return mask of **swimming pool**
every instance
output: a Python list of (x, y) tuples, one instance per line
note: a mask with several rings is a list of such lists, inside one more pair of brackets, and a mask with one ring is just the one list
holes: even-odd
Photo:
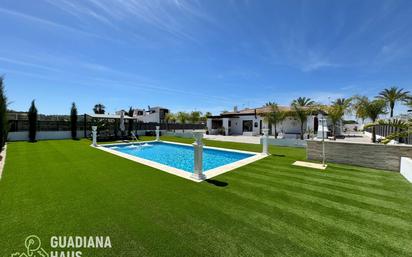
[[(100, 149), (123, 157), (182, 177), (188, 178), (194, 180), (189, 176), (193, 175), (194, 165), (194, 150), (192, 145), (162, 141), (158, 142), (153, 141), (149, 142), (128, 144), (114, 144), (99, 146)], [(258, 153), (249, 152), (210, 147), (203, 147), (203, 167), (204, 175), (209, 178), (252, 162), (265, 157)]]

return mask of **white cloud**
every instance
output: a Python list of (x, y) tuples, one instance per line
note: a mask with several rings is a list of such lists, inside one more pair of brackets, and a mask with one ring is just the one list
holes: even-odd
[(79, 33), (83, 35), (95, 37), (101, 37), (99, 35), (81, 30), (76, 28), (58, 23), (45, 19), (33, 16), (19, 12), (6, 9), (0, 7), (0, 13), (1, 13), (12, 16), (32, 22), (34, 22), (38, 24), (44, 25), (76, 33)]

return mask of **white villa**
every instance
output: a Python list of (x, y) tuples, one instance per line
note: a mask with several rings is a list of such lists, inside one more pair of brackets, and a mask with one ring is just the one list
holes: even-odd
[[(240, 135), (251, 136), (262, 135), (262, 128), (268, 128), (268, 125), (260, 114), (270, 112), (270, 107), (250, 108), (239, 110), (235, 106), (232, 112), (224, 112), (217, 116), (210, 116), (207, 120), (207, 126), (209, 134), (214, 135), (222, 134), (223, 135)], [(299, 138), (300, 134), (300, 121), (294, 117), (288, 116), (283, 121), (278, 124), (276, 129), (279, 136), (285, 138)], [(319, 121), (323, 116), (326, 118), (326, 126), (330, 125), (330, 121), (327, 118), (326, 113), (316, 112), (308, 116), (307, 121), (303, 126), (306, 132), (316, 135), (320, 126)], [(283, 111), (291, 111), (290, 106), (279, 106), (279, 109)], [(271, 135), (275, 135), (274, 126), (273, 123), (269, 133)]]

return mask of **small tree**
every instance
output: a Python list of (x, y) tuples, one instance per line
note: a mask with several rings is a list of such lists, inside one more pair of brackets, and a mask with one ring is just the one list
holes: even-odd
[(370, 124), (365, 125), (365, 128), (372, 128), (372, 129), (378, 126), (387, 126), (392, 127), (396, 129), (396, 131), (386, 136), (382, 141), (382, 143), (386, 144), (390, 142), (391, 140), (395, 140), (400, 138), (409, 137), (410, 134), (412, 134), (412, 119), (411, 119), (407, 121), (396, 119), (392, 120), (379, 120), (373, 123), (368, 123)]
[(370, 102), (369, 101), (368, 97), (364, 96), (357, 95), (351, 98), (353, 102), (351, 108), (354, 111), (357, 118), (362, 120), (362, 125), (364, 122), (366, 118), (367, 120), (367, 114), (365, 110), (366, 103)]
[(4, 146), (7, 139), (7, 133), (8, 129), (7, 126), (8, 122), (7, 117), (7, 98), (6, 98), (4, 90), (3, 77), (0, 77), (0, 153), (2, 150), (3, 146)]
[(38, 118), (37, 109), (35, 105), (35, 100), (32, 100), (31, 105), (28, 112), (29, 128), (29, 140), (30, 142), (34, 142), (36, 141), (37, 123)]
[(177, 115), (177, 117), (176, 117), (178, 121), (182, 124), (183, 124), (183, 133), (184, 131), (184, 126), (186, 122), (188, 119), (188, 114), (185, 112), (178, 112)]
[(199, 122), (201, 118), (202, 113), (198, 111), (192, 111), (189, 115), (189, 119), (191, 123), (195, 124)]
[(265, 105), (268, 107), (269, 107), (269, 112), (264, 113), (262, 114), (264, 118), (265, 122), (267, 122), (269, 126), (269, 129), (273, 124), (274, 126), (275, 133), (274, 134), (276, 139), (277, 137), (277, 124), (285, 119), (286, 115), (287, 114), (283, 111), (281, 111), (276, 103), (272, 103), (270, 102)]
[[(367, 117), (371, 119), (372, 123), (375, 123), (381, 114), (386, 114), (386, 103), (384, 100), (380, 99), (376, 99), (376, 100), (369, 101), (369, 100), (364, 102), (364, 106), (363, 107)], [(376, 141), (376, 133), (375, 126), (373, 126), (372, 129), (372, 142), (375, 143)]]
[(166, 125), (166, 129), (169, 130), (169, 123), (172, 122), (174, 121), (172, 120), (176, 121), (176, 118), (174, 114), (172, 113), (166, 113), (164, 118)]
[(335, 138), (336, 134), (336, 126), (338, 122), (342, 120), (344, 114), (344, 110), (343, 109), (340, 105), (334, 104), (332, 105), (327, 107), (327, 110), (328, 116), (331, 120), (332, 124), (332, 134)]
[(77, 108), (74, 102), (73, 102), (71, 107), (70, 118), (71, 133), (72, 139), (77, 139), (77, 122), (78, 118), (77, 113)]
[(312, 107), (315, 103), (314, 101), (309, 98), (304, 97), (300, 97), (295, 100), (294, 99), (291, 105), (292, 109), (292, 113), (300, 122), (300, 139), (303, 140), (304, 138), (304, 124), (307, 120), (307, 117), (310, 112), (310, 107)]
[(212, 116), (212, 113), (210, 112), (206, 112), (205, 114), (201, 115), (201, 116), (199, 120), (201, 123), (206, 124), (207, 122), (208, 117)]
[(338, 123), (342, 120), (346, 112), (348, 112), (349, 108), (351, 104), (351, 98), (347, 99), (343, 98), (337, 98), (332, 104), (332, 105), (327, 107), (327, 112), (332, 122), (332, 134), (335, 138), (336, 134), (336, 127)]
[[(134, 124), (134, 120), (133, 119), (129, 119), (128, 122), (128, 132), (129, 136), (131, 136), (133, 129)], [(129, 117), (133, 117), (134, 111), (132, 107), (130, 107), (128, 112), (127, 114)]]

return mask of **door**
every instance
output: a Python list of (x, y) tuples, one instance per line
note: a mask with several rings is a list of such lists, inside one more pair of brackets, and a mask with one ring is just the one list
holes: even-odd
[(319, 121), (318, 123), (318, 118), (316, 117), (314, 117), (314, 132), (316, 135), (318, 131)]

